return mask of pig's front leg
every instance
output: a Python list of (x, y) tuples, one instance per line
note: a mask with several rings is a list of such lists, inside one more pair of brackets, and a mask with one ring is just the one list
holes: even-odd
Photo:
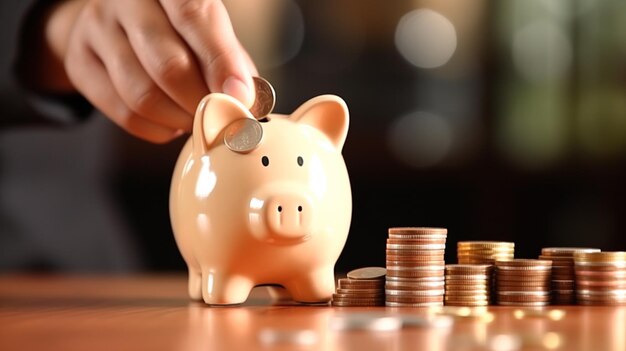
[(254, 283), (246, 277), (238, 275), (229, 275), (213, 272), (202, 272), (202, 296), (205, 303), (212, 305), (223, 305), (240, 304), (245, 302), (251, 290), (254, 286)]
[(202, 276), (201, 272), (197, 269), (190, 266), (188, 268), (189, 281), (188, 282), (188, 292), (191, 299), (199, 301), (203, 299), (202, 290)]
[(290, 292), (294, 300), (299, 302), (312, 303), (326, 302), (330, 300), (335, 289), (334, 274), (333, 267), (320, 269), (300, 276), (284, 284), (285, 288)]

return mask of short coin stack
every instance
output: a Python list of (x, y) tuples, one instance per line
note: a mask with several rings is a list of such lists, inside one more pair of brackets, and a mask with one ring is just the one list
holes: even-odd
[(497, 260), (509, 260), (514, 258), (514, 242), (482, 241), (461, 241), (457, 243), (457, 251), (458, 263), (463, 264), (493, 264)]
[[(514, 258), (514, 242), (483, 241), (461, 241), (457, 243), (457, 255), (459, 264), (494, 264), (496, 260), (509, 260)], [(494, 279), (495, 270), (492, 270), (492, 275), (490, 279), (492, 291), (495, 291), (495, 277)], [(491, 302), (495, 303), (495, 296), (493, 293), (492, 296)]]
[(332, 306), (345, 307), (384, 306), (385, 302), (384, 295), (385, 269), (381, 267), (367, 267), (354, 270), (348, 273), (347, 278), (342, 278), (338, 280), (338, 286), (336, 291), (333, 295), (332, 302)]
[(486, 264), (450, 264), (445, 266), (445, 296), (444, 301), (446, 305), (453, 306), (461, 306), (474, 307), (487, 306), (489, 303), (489, 294), (491, 286), (490, 281), (493, 266)]
[(546, 306), (550, 304), (551, 292), (551, 261), (547, 260), (521, 259), (513, 259), (506, 261), (496, 261), (496, 277), (497, 303), (500, 305), (517, 306), (534, 307)]
[(553, 247), (543, 248), (539, 257), (540, 260), (548, 260), (552, 261), (551, 287), (552, 289), (552, 304), (561, 305), (571, 305), (576, 303), (575, 284), (574, 257), (575, 252), (587, 253), (594, 252), (600, 252), (600, 249), (592, 248)]
[(591, 253), (581, 252), (574, 253), (576, 281), (576, 295), (578, 303), (582, 305), (626, 305), (626, 252), (593, 252)]
[(415, 307), (442, 306), (444, 298), (444, 254), (447, 235), (447, 228), (420, 228), (410, 227), (408, 228), (389, 228), (386, 253), (386, 264), (387, 272), (385, 288), (385, 299), (386, 306), (399, 307), (404, 307), (408, 306)]

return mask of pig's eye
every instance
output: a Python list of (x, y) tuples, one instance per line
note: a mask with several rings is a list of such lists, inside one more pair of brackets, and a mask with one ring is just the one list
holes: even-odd
[(304, 162), (304, 161), (303, 157), (299, 156), (298, 155), (297, 162), (299, 166), (303, 166)]
[(263, 166), (267, 167), (269, 164), (269, 158), (267, 156), (263, 156), (261, 159)]

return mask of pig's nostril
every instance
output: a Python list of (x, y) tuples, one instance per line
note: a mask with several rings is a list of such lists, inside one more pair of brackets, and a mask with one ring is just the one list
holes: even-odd
[(298, 212), (302, 212), (302, 206), (298, 206)]
[(279, 211), (277, 212), (282, 212), (282, 206), (278, 206), (277, 210)]

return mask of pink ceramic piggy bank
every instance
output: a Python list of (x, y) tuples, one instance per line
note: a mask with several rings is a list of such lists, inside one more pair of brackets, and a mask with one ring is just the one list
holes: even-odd
[[(334, 290), (334, 267), (347, 239), (351, 217), (351, 192), (348, 174), (341, 152), (347, 135), (349, 120), (346, 104), (339, 97), (328, 95), (312, 98), (289, 116), (270, 114), (267, 121), (258, 122), (244, 106), (232, 97), (222, 94), (210, 94), (202, 100), (196, 113), (192, 137), (183, 148), (174, 171), (170, 197), (170, 214), (176, 241), (189, 270), (189, 293), (191, 298), (218, 305), (244, 303), (255, 284), (279, 284), (286, 288), (296, 301), (307, 302), (329, 301)], [(227, 139), (234, 135), (239, 143), (250, 144), (250, 135), (236, 136), (242, 126), (257, 126), (251, 130), (254, 136), (262, 135), (250, 150), (243, 152), (233, 151)]]

